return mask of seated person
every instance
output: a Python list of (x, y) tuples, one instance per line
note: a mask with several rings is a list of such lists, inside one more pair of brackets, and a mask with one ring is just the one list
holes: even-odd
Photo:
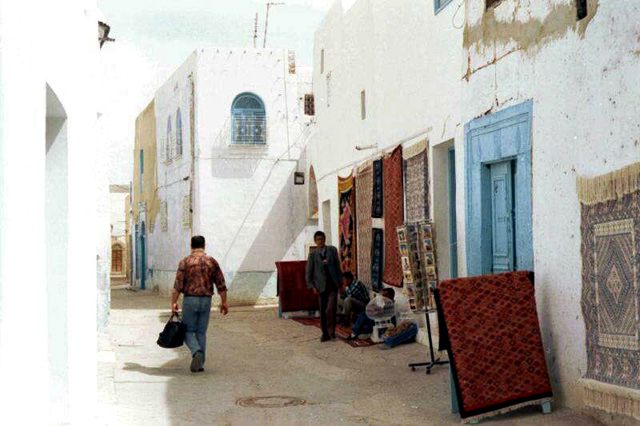
[(339, 313), (344, 316), (346, 324), (351, 325), (352, 314), (359, 314), (363, 312), (370, 300), (369, 292), (362, 282), (356, 280), (350, 271), (347, 271), (342, 274), (343, 278), (341, 292), (341, 296), (338, 302)]
[[(351, 334), (348, 338), (348, 340), (352, 340), (357, 338), (361, 334), (370, 334), (373, 330), (374, 324), (375, 326), (375, 321), (369, 318), (366, 314), (366, 312), (361, 312), (358, 316), (352, 328)], [(384, 297), (393, 301), (395, 300), (395, 289), (388, 287), (382, 289), (380, 293)], [(395, 324), (395, 315), (390, 321)]]

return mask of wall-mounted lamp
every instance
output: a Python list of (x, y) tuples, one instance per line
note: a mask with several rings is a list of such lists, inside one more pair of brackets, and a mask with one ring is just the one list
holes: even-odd
[(104, 44), (104, 43), (108, 41), (112, 42), (116, 40), (114, 39), (109, 37), (110, 27), (109, 25), (101, 21), (98, 21), (98, 38), (100, 47), (101, 49)]
[(305, 181), (305, 176), (304, 172), (302, 172), (296, 171), (298, 172), (294, 172), (294, 185), (304, 185)]

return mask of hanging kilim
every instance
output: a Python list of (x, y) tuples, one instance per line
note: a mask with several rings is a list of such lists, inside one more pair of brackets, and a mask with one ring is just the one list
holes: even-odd
[(373, 182), (372, 171), (372, 165), (369, 163), (358, 170), (356, 178), (356, 227), (357, 241), (356, 254), (357, 264), (357, 278), (371, 290), (371, 260), (372, 238), (372, 219), (371, 215)]
[(459, 412), (465, 423), (517, 409), (523, 406), (547, 403), (551, 401), (552, 393), (537, 314), (532, 272), (523, 271), (442, 281), (436, 292), (436, 299), (440, 313), (439, 318), (444, 321), (444, 329), (453, 379), (459, 403)]
[(383, 216), (383, 161), (381, 159), (373, 161), (373, 182), (372, 205), (372, 218), (382, 218)]
[(384, 222), (385, 232), (385, 252), (384, 257), (383, 280), (386, 284), (397, 287), (402, 287), (403, 274), (396, 231), (397, 227), (404, 223), (404, 206), (403, 173), (402, 146), (398, 146), (391, 154), (384, 158), (383, 163)]
[(339, 253), (343, 272), (350, 271), (357, 276), (357, 268), (356, 251), (357, 247), (356, 240), (356, 192), (355, 179), (352, 173), (349, 177), (345, 178), (338, 177), (339, 213)]
[(409, 223), (425, 220), (430, 217), (429, 212), (429, 193), (428, 152), (426, 140), (404, 150), (405, 165), (406, 199), (406, 221)]
[(382, 288), (382, 271), (384, 259), (384, 232), (382, 229), (374, 228), (372, 230), (372, 242), (371, 265), (371, 283), (373, 291), (380, 291)]
[[(581, 208), (582, 299), (582, 307), (586, 330), (587, 367), (586, 378), (606, 383), (640, 390), (640, 262), (640, 163), (638, 163), (618, 171), (593, 178), (578, 178), (578, 191)], [(589, 405), (608, 410), (614, 405), (625, 405), (605, 392), (592, 388), (585, 396)], [(627, 414), (640, 417), (640, 404), (630, 404), (636, 408)]]

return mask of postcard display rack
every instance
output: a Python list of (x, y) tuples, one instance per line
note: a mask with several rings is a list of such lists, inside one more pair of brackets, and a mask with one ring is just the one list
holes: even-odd
[(435, 357), (431, 328), (430, 314), (436, 312), (432, 289), (436, 288), (438, 280), (437, 274), (434, 224), (430, 221), (423, 221), (416, 223), (407, 223), (397, 228), (397, 232), (403, 273), (404, 291), (408, 298), (412, 310), (416, 313), (424, 313), (426, 321), (426, 326), (429, 345), (429, 361), (408, 364), (415, 371), (416, 367), (426, 367), (426, 373), (430, 374), (432, 366), (448, 364), (448, 362)]

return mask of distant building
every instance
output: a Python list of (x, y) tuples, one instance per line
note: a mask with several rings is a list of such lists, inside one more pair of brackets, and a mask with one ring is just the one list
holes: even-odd
[(110, 185), (111, 209), (111, 261), (110, 276), (112, 284), (123, 284), (127, 283), (130, 275), (129, 260), (129, 235), (127, 223), (127, 199), (130, 195), (130, 189), (129, 185)]
[[(294, 171), (305, 171), (303, 151), (311, 128), (312, 115), (305, 115), (305, 96), (311, 93), (309, 71), (296, 67), (294, 54), (285, 50), (210, 48), (195, 51), (157, 92), (154, 99), (137, 119), (134, 158), (133, 198), (135, 281), (138, 286), (146, 288), (157, 287), (163, 294), (171, 290), (178, 261), (188, 253), (191, 235), (202, 234), (207, 240), (207, 251), (218, 259), (230, 285), (229, 297), (232, 303), (245, 304), (272, 301), (276, 294), (274, 270), (276, 260), (304, 257), (305, 242), (309, 241), (306, 215), (299, 214), (307, 211), (307, 198), (304, 187), (294, 185)], [(312, 100), (307, 96), (307, 112), (312, 114)]]

